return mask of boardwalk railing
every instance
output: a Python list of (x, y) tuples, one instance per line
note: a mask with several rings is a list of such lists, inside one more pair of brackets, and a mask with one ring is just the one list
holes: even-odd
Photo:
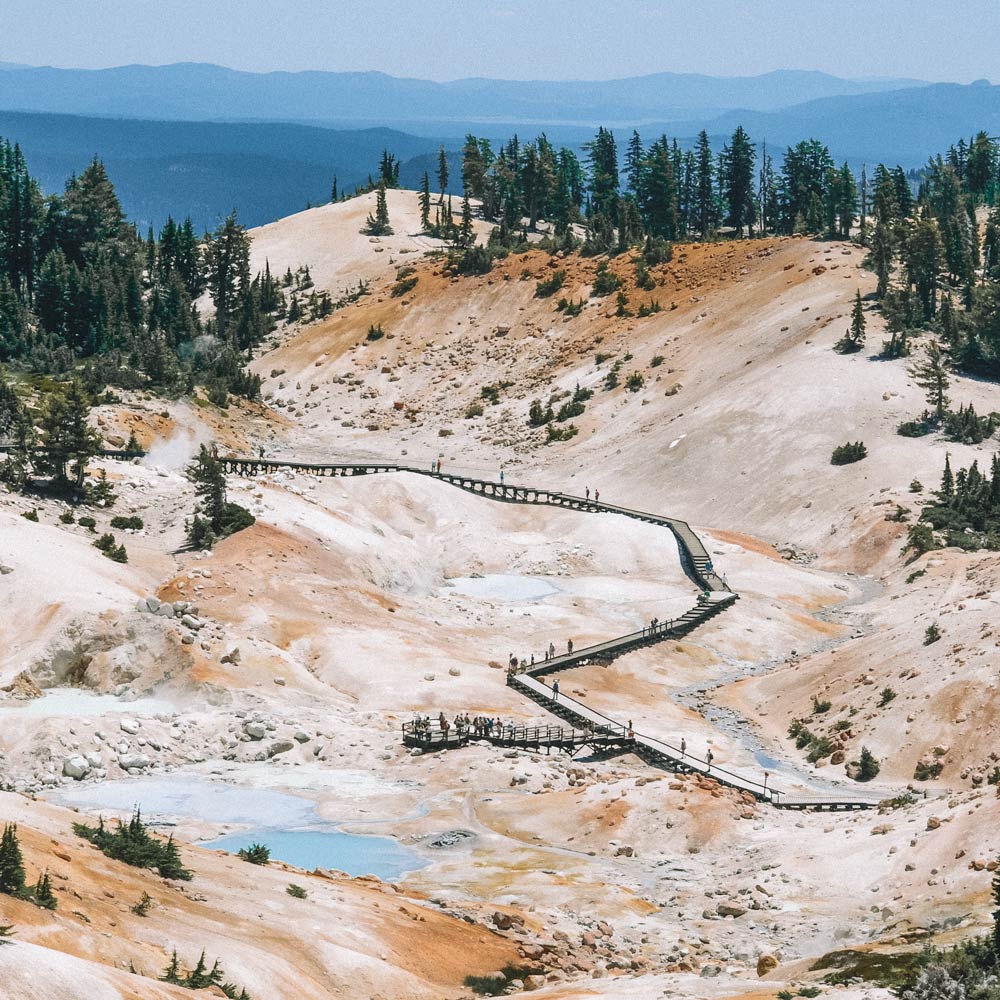
[[(779, 789), (714, 764), (659, 739), (628, 731), (621, 723), (542, 683), (540, 677), (597, 660), (606, 660), (640, 647), (683, 636), (731, 606), (739, 598), (715, 571), (710, 557), (699, 537), (685, 521), (550, 490), (498, 482), (398, 462), (313, 463), (227, 455), (218, 457), (226, 473), (250, 477), (286, 471), (300, 472), (322, 477), (349, 477), (402, 472), (433, 478), (486, 498), (501, 502), (550, 506), (590, 513), (612, 513), (668, 528), (675, 537), (684, 570), (703, 592), (697, 603), (680, 617), (642, 630), (553, 657), (507, 673), (507, 684), (556, 715), (587, 731), (592, 746), (595, 728), (603, 728), (606, 739), (616, 738), (619, 745), (625, 741), (643, 760), (680, 771), (695, 772), (781, 808), (831, 810), (872, 808), (879, 803), (875, 797), (790, 796)], [(443, 749), (483, 737), (435, 730), (418, 734), (411, 723), (404, 727), (404, 739), (409, 745)], [(525, 745), (529, 731), (537, 741), (550, 726), (522, 729), (523, 740), (509, 745)], [(102, 458), (133, 459), (137, 454), (120, 451), (102, 451)], [(560, 746), (554, 737), (550, 742), (534, 742), (532, 746)], [(0, 442), (0, 451), (11, 450)]]

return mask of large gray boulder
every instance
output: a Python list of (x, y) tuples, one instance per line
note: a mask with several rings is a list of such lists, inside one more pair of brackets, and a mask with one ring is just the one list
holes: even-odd
[(125, 771), (142, 770), (149, 767), (152, 762), (146, 755), (139, 753), (121, 753), (118, 757), (119, 766)]
[(74, 755), (65, 759), (63, 763), (63, 774), (75, 780), (80, 780), (88, 774), (91, 768), (90, 764), (82, 755)]

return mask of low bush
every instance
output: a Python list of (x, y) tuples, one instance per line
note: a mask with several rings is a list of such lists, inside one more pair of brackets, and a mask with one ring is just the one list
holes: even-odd
[(241, 848), (238, 852), (238, 857), (243, 860), (251, 864), (264, 866), (268, 864), (270, 860), (270, 852), (268, 846), (258, 843), (253, 843), (247, 848)]
[(139, 530), (143, 529), (144, 525), (143, 519), (138, 516), (123, 516), (117, 515), (112, 517), (110, 523), (111, 527), (120, 530)]
[(556, 269), (550, 277), (538, 281), (536, 286), (535, 297), (540, 298), (547, 298), (552, 296), (562, 288), (566, 279), (566, 270)]
[(857, 442), (849, 443), (839, 446), (833, 450), (831, 457), (831, 464), (841, 466), (855, 463), (862, 460), (867, 457), (867, 449), (863, 442), (859, 441)]

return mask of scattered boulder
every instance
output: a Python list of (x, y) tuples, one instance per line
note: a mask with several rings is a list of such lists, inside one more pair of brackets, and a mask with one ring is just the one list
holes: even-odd
[(151, 766), (151, 759), (142, 753), (123, 753), (118, 756), (119, 766), (125, 771), (142, 770)]
[(125, 733), (131, 735), (137, 735), (139, 731), (140, 727), (139, 721), (131, 718), (123, 717), (119, 723), (120, 729)]
[(777, 957), (772, 954), (763, 954), (758, 958), (756, 967), (758, 977), (764, 977), (778, 967), (779, 963)]
[(91, 768), (90, 764), (83, 756), (77, 755), (64, 759), (63, 766), (63, 774), (75, 780), (80, 780), (88, 774)]
[(727, 917), (727, 916), (735, 918), (743, 916), (747, 912), (747, 908), (738, 904), (731, 902), (721, 902), (716, 906), (716, 911), (720, 916)]
[(244, 725), (244, 733), (253, 740), (260, 740), (264, 738), (267, 732), (265, 725), (260, 722), (249, 722)]
[(291, 750), (295, 747), (295, 743), (290, 740), (278, 740), (270, 744), (267, 753), (268, 757), (272, 758), (280, 754), (285, 753)]

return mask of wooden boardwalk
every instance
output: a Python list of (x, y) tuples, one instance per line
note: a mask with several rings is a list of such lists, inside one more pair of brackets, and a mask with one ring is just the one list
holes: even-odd
[[(428, 733), (417, 733), (409, 722), (402, 731), (405, 745), (431, 750), (456, 748), (483, 738), (496, 745), (530, 749), (556, 749), (576, 752), (582, 747), (628, 749), (652, 765), (680, 772), (699, 773), (779, 808), (834, 811), (875, 808), (880, 798), (863, 794), (832, 796), (820, 792), (792, 795), (769, 784), (719, 766), (662, 740), (628, 730), (620, 723), (544, 683), (543, 676), (597, 661), (606, 662), (623, 653), (686, 635), (729, 608), (739, 598), (717, 572), (700, 538), (684, 521), (556, 491), (498, 482), (397, 462), (301, 462), (239, 456), (219, 456), (220, 463), (228, 474), (252, 477), (288, 471), (323, 477), (349, 477), (402, 472), (432, 478), (493, 501), (549, 506), (589, 513), (616, 514), (667, 528), (675, 537), (684, 571), (702, 592), (695, 605), (676, 619), (547, 659), (507, 674), (507, 684), (572, 727), (517, 727), (506, 744), (500, 732), (495, 738), (433, 729)], [(132, 459), (134, 454), (111, 450), (100, 453), (103, 458)]]

